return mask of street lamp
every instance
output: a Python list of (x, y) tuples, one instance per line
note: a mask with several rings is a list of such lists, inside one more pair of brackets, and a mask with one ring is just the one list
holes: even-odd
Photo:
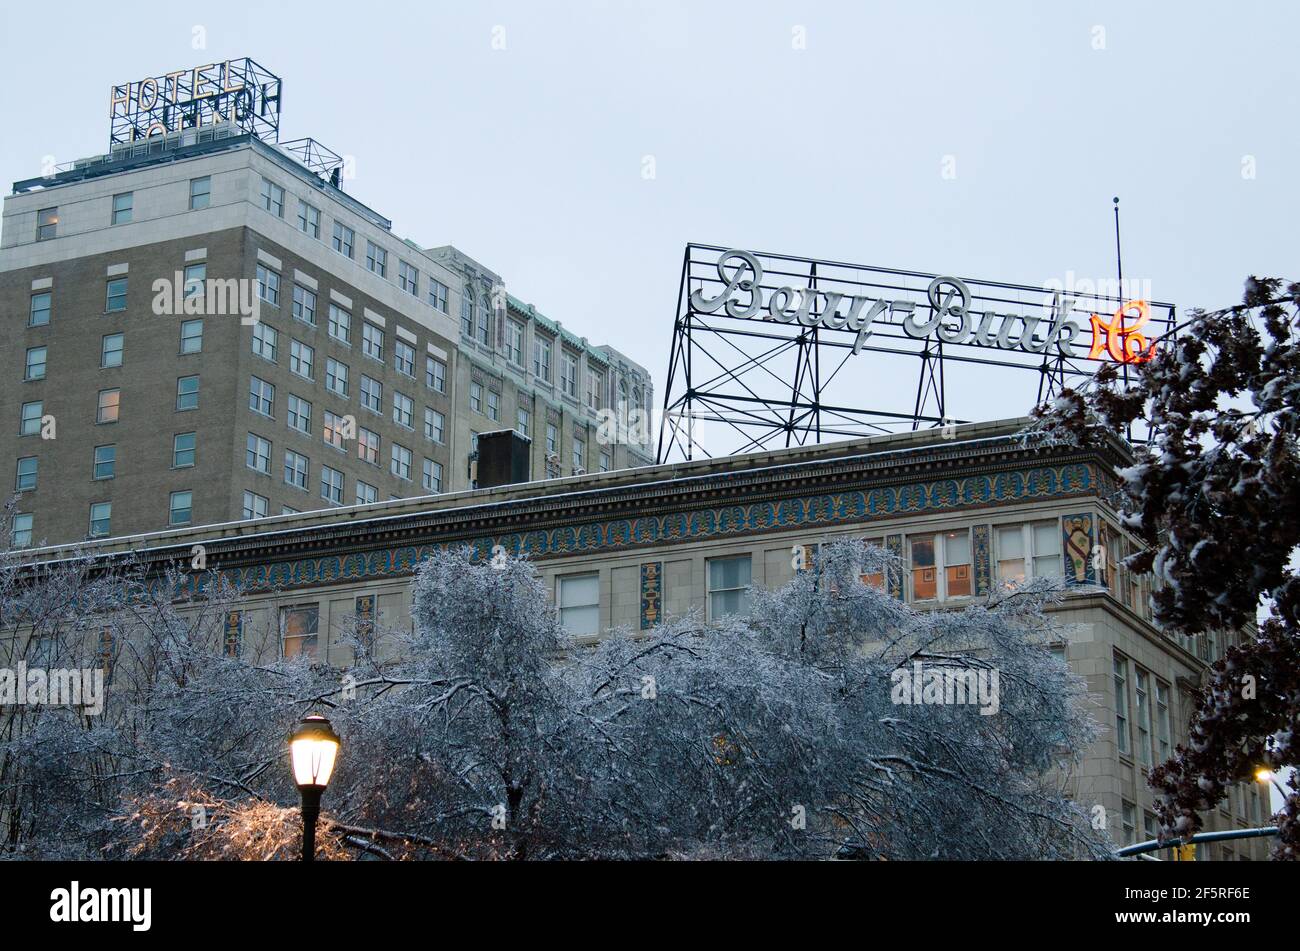
[(291, 762), (295, 781), (301, 795), (303, 827), (302, 848), (302, 862), (315, 861), (315, 830), (318, 817), (321, 797), (330, 780), (341, 740), (324, 716), (310, 715), (303, 719), (290, 737)]

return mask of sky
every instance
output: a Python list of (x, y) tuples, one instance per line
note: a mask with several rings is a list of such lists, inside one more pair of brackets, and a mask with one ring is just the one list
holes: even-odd
[[(453, 243), (503, 276), (509, 291), (593, 342), (611, 344), (648, 367), (662, 396), (683, 246), (692, 241), (1027, 284), (1112, 277), (1116, 271), (1111, 196), (1121, 196), (1124, 273), (1181, 310), (1234, 304), (1247, 274), (1300, 278), (1294, 222), (1300, 206), (1300, 124), (1295, 122), (1299, 7), (1293, 3), (1037, 3), (607, 2), (123, 3), (65, 3), (50, 42), (33, 42), (27, 29), (0, 29), (0, 93), (6, 132), (0, 143), (0, 178), (6, 184), (40, 174), (48, 155), (61, 162), (106, 151), (110, 85), (208, 62), (249, 55), (284, 79), (282, 139), (311, 136), (353, 162), (345, 190), (393, 220), (395, 233), (427, 247)], [(985, 418), (1019, 414), (1032, 403), (1033, 386), (994, 377), (951, 416)]]

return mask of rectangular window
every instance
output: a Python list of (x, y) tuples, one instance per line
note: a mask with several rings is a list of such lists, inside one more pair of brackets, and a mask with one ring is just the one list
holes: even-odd
[(589, 370), (586, 377), (587, 382), (586, 391), (586, 402), (589, 407), (593, 409), (599, 409), (600, 399), (600, 377), (595, 371)]
[(36, 456), (18, 458), (15, 487), (16, 491), (25, 491), (37, 488), (38, 460)]
[(443, 313), (446, 314), (448, 310), (448, 287), (435, 279), (430, 278), (429, 283), (429, 287), (428, 300), (431, 306)]
[(50, 320), (52, 297), (50, 291), (31, 295), (30, 302), (28, 326), (32, 327), (48, 325)]
[(1004, 584), (1022, 583), (1029, 578), (1062, 576), (1063, 569), (1060, 554), (1061, 537), (1058, 523), (1054, 519), (1021, 525), (1000, 526), (996, 527), (997, 566), (998, 580)]
[(349, 369), (347, 365), (339, 362), (332, 358), (327, 358), (326, 388), (341, 397), (347, 398), (349, 394)]
[(595, 635), (599, 633), (600, 617), (600, 589), (598, 573), (587, 573), (577, 575), (559, 576), (556, 580), (556, 598), (561, 624), (567, 633), (577, 636)]
[(285, 192), (283, 188), (268, 179), (263, 177), (261, 187), (261, 196), (263, 207), (277, 217), (283, 218)]
[(183, 295), (185, 299), (203, 297), (206, 278), (206, 263), (198, 263), (186, 266), (184, 272)]
[(1149, 692), (1149, 673), (1142, 668), (1134, 666), (1134, 683), (1136, 703), (1137, 753), (1144, 766), (1151, 766), (1153, 757), (1151, 703)]
[(15, 514), (13, 518), (12, 539), (12, 545), (16, 548), (25, 548), (32, 546), (32, 540), (34, 516), (30, 514)]
[[(114, 423), (118, 422), (120, 395), (120, 390), (115, 388), (98, 391), (96, 418), (96, 424)], [(197, 405), (197, 377), (181, 379), (193, 379), (195, 383), (195, 405)], [(178, 409), (183, 407), (179, 407), (179, 388), (178, 391)]]
[(367, 240), (366, 267), (382, 278), (386, 278), (388, 251)]
[(330, 303), (329, 310), (328, 332), (330, 336), (346, 345), (350, 345), (350, 336), (351, 316), (349, 312), (340, 308), (336, 304)]
[(517, 409), (517, 419), (516, 428), (519, 433), (526, 437), (530, 436), (530, 431), (531, 415), (529, 410), (521, 407)]
[(37, 214), (37, 223), (36, 240), (41, 241), (51, 239), (57, 236), (57, 227), (59, 219), (57, 206), (52, 208), (40, 209)]
[(380, 448), (380, 439), (379, 435), (361, 426), (358, 431), (357, 444), (358, 457), (363, 461), (377, 466)]
[(553, 453), (558, 453), (558, 436), (557, 427), (553, 424), (547, 424), (546, 431), (546, 447), (548, 452)]
[(411, 470), (412, 454), (410, 450), (398, 444), (394, 443), (392, 447), (390, 468), (392, 473), (399, 478), (410, 481), (411, 476)]
[(285, 450), (284, 481), (288, 484), (300, 489), (306, 490), (308, 486), (309, 461), (307, 457), (291, 450)]
[(93, 460), (92, 479), (97, 480), (104, 480), (113, 479), (115, 475), (116, 445), (104, 445), (95, 447), (93, 451)]
[(291, 338), (290, 362), (289, 367), (291, 372), (308, 380), (314, 380), (314, 350), (311, 346)]
[(39, 346), (26, 349), (24, 380), (30, 381), (43, 380), (46, 375), (47, 346)]
[(524, 330), (521, 324), (513, 320), (507, 320), (505, 326), (504, 350), (506, 358), (516, 366), (522, 366), (522, 350)]
[(729, 615), (740, 614), (748, 610), (749, 605), (748, 588), (751, 582), (752, 563), (750, 554), (745, 555), (708, 559), (707, 564), (709, 618), (716, 619)]
[(298, 225), (301, 231), (317, 241), (320, 237), (320, 211), (314, 206), (300, 199), (298, 209)]
[(609, 452), (605, 451), (601, 451), (599, 455), (599, 471), (603, 472), (607, 472), (611, 470), (612, 462)]
[(468, 286), (462, 294), (460, 316), (461, 330), (462, 334), (468, 337), (472, 337), (473, 333), (473, 316), (472, 291)]
[(277, 362), (278, 350), (278, 333), (276, 329), (265, 322), (260, 321), (253, 325), (252, 334), (252, 353), (273, 363)]
[(573, 439), (572, 454), (573, 474), (577, 475), (585, 473), (585, 441), (576, 437)]
[(93, 538), (109, 536), (111, 530), (111, 511), (112, 505), (111, 501), (91, 503), (89, 522), (89, 536)]
[(469, 398), (470, 408), (477, 412), (482, 413), (483, 409), (483, 389), (482, 385), (476, 382), (470, 382)]
[(273, 415), (274, 385), (255, 376), (250, 376), (249, 408), (253, 411), (262, 415), (270, 417)]
[(417, 268), (405, 261), (399, 259), (399, 285), (401, 289), (414, 296), (418, 296), (418, 292), (419, 272)]
[(123, 360), (124, 334), (118, 333), (103, 336), (101, 346), (101, 368), (110, 368), (121, 367)]
[(479, 342), (486, 347), (490, 346), (490, 321), (492, 310), (489, 304), (487, 296), (482, 298), (477, 324), (477, 334)]
[(384, 346), (384, 332), (377, 326), (367, 321), (363, 321), (363, 354), (380, 362), (384, 360), (383, 350)]
[(968, 596), (972, 593), (972, 580), (969, 529), (914, 536), (908, 539), (911, 552), (911, 568), (910, 575), (913, 601), (940, 600)]
[(295, 283), (293, 290), (292, 316), (312, 326), (316, 326), (316, 314), (317, 298), (314, 292)]
[(535, 335), (534, 344), (533, 372), (535, 377), (549, 382), (551, 377), (551, 360), (552, 346), (550, 341)]
[(180, 351), (182, 355), (202, 352), (202, 344), (203, 323), (201, 319), (182, 321), (180, 329)]
[(117, 278), (106, 282), (106, 296), (105, 313), (112, 313), (124, 311), (127, 305), (128, 278)]
[(344, 418), (327, 410), (324, 416), (324, 423), (323, 434), (325, 442), (336, 449), (342, 450), (347, 427)]
[(246, 443), (246, 467), (262, 473), (269, 474), (269, 462), (271, 454), (271, 442), (253, 433), (248, 433)]
[(312, 658), (317, 657), (317, 647), (319, 616), (319, 607), (314, 603), (281, 608), (280, 621), (282, 656), (286, 659), (302, 656)]
[(425, 458), (423, 462), (423, 486), (425, 490), (434, 493), (442, 492), (443, 476), (443, 467), (441, 463)]
[(561, 370), (561, 388), (563, 393), (577, 399), (577, 374), (578, 362), (576, 357), (566, 351), (562, 353)]
[(176, 491), (170, 494), (168, 522), (169, 526), (180, 526), (187, 525), (191, 522), (192, 512), (192, 491)]
[(1170, 688), (1168, 684), (1156, 679), (1156, 722), (1157, 754), (1161, 762), (1167, 761), (1172, 754), (1171, 735)]
[(336, 504), (342, 504), (344, 477), (343, 473), (326, 466), (321, 466), (321, 496), (324, 500)]
[(1122, 800), (1122, 828), (1123, 844), (1132, 845), (1136, 843), (1136, 807), (1130, 802)]
[(288, 394), (286, 424), (292, 429), (306, 435), (311, 435), (311, 403), (293, 394)]
[(268, 500), (259, 494), (249, 491), (243, 492), (242, 517), (246, 519), (261, 518), (267, 516), (268, 506)]
[(210, 175), (192, 179), (189, 183), (189, 210), (198, 210), (209, 207), (210, 202), (211, 182)]
[(377, 488), (362, 481), (358, 480), (356, 484), (356, 504), (370, 504), (377, 501), (378, 492)]
[(363, 374), (361, 382), (361, 403), (363, 407), (377, 414), (382, 414), (382, 384), (378, 381)]
[(22, 404), (21, 411), (20, 436), (38, 435), (41, 430), (41, 422), (43, 414), (43, 401), (30, 401)]
[(445, 414), (426, 406), (424, 413), (424, 434), (426, 438), (438, 443), (444, 442), (445, 430)]
[(409, 429), (413, 429), (413, 410), (414, 404), (411, 398), (395, 390), (393, 396), (393, 406), (392, 413), (394, 422), (400, 426)]
[(280, 277), (279, 273), (258, 263), (256, 270), (259, 297), (265, 302), (278, 307), (280, 296)]
[(444, 362), (429, 355), (426, 359), (426, 385), (435, 391), (441, 393), (445, 393), (445, 386), (446, 366)]
[(114, 194), (112, 201), (112, 213), (111, 224), (117, 225), (131, 222), (133, 213), (133, 192)]
[(184, 468), (191, 467), (195, 464), (196, 446), (196, 432), (175, 434), (173, 442), (173, 455), (172, 468)]
[(353, 248), (355, 237), (353, 229), (347, 227), (336, 220), (333, 225), (332, 244), (333, 250), (350, 259), (353, 257)]
[(1115, 694), (1116, 736), (1119, 753), (1130, 753), (1128, 682), (1128, 660), (1116, 654), (1113, 659), (1113, 682)]
[(499, 420), (500, 395), (496, 390), (488, 389), (487, 391), (486, 414), (491, 420)]
[[(176, 410), (181, 411), (197, 409), (199, 404), (199, 375), (192, 375), (183, 377), (177, 379)], [(99, 420), (102, 421), (116, 421), (117, 399), (118, 390), (101, 391), (101, 398), (100, 407), (102, 412), (104, 405), (103, 400), (104, 392), (113, 394), (112, 404), (113, 420)]]
[(415, 348), (402, 340), (395, 340), (394, 346), (395, 362), (395, 370), (413, 379), (415, 375)]

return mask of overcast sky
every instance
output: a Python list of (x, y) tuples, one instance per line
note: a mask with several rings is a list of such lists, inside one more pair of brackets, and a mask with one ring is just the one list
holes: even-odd
[[(662, 394), (683, 244), (690, 240), (1030, 284), (1115, 274), (1111, 196), (1122, 197), (1125, 275), (1150, 282), (1152, 296), (1187, 307), (1233, 304), (1248, 273), (1300, 278), (1295, 225), (1300, 198), (1296, 4), (1096, 3), (523, 3), (71, 3), (58, 6), (38, 43), (27, 29), (0, 29), (0, 79), (6, 133), (0, 139), (0, 179), (7, 183), (39, 174), (45, 155), (60, 162), (105, 151), (109, 85), (229, 57), (252, 56), (284, 79), (282, 138), (313, 137), (356, 162), (346, 190), (393, 220), (395, 233), (426, 246), (453, 243), (503, 275), (510, 291), (594, 342), (609, 342), (649, 367)], [(1017, 376), (1018, 389), (993, 378), (978, 404), (952, 408), (965, 419), (1023, 412), (1034, 394)]]

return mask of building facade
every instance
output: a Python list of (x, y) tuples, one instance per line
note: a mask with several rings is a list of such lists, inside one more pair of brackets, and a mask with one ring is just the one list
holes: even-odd
[[(154, 564), (187, 563), (196, 544), (246, 596), (235, 616), (227, 619), (227, 650), (260, 659), (304, 653), (344, 668), (353, 660), (344, 635), (361, 619), (398, 632), (411, 626), (411, 581), (423, 558), (436, 548), (468, 544), (484, 559), (498, 548), (532, 559), (563, 622), (579, 642), (619, 630), (640, 631), (694, 610), (705, 623), (745, 608), (749, 586), (780, 587), (797, 571), (795, 553), (838, 538), (865, 538), (900, 557), (901, 577), (867, 579), (921, 609), (948, 610), (979, 602), (999, 585), (1040, 576), (1063, 577), (1068, 594), (1053, 610), (1064, 635), (1051, 645), (1087, 683), (1103, 734), (1064, 782), (1069, 794), (1124, 844), (1155, 837), (1153, 798), (1145, 777), (1186, 738), (1196, 689), (1234, 635), (1170, 636), (1152, 622), (1145, 583), (1118, 563), (1133, 545), (1112, 503), (1118, 488), (1115, 471), (1130, 459), (1120, 440), (1102, 449), (1033, 446), (1019, 435), (1025, 421), (1013, 420), (774, 452), (580, 476), (513, 486), (95, 542), (89, 550), (104, 557), (130, 552)], [(1266, 792), (1243, 784), (1207, 821), (1208, 830), (1259, 826), (1269, 818)], [(1255, 839), (1201, 846), (1199, 857), (1218, 860), (1263, 859), (1269, 842)], [(46, 550), (32, 558), (58, 557), (60, 550)]]
[(53, 543), (445, 493), (473, 486), (476, 433), (525, 426), (533, 443), (533, 479), (649, 464), (648, 438), (601, 440), (600, 420), (618, 412), (618, 394), (635, 392), (649, 406), (649, 373), (615, 351), (587, 343), (506, 293), (503, 278), (451, 247), (425, 249), (393, 235), (391, 223), (279, 148), (220, 125), (136, 143), (52, 176), (18, 183), (5, 201), (0, 241), (0, 348), (15, 370), (0, 379), (0, 402), (14, 418), (0, 428), (0, 454), (17, 497), (16, 543)]

